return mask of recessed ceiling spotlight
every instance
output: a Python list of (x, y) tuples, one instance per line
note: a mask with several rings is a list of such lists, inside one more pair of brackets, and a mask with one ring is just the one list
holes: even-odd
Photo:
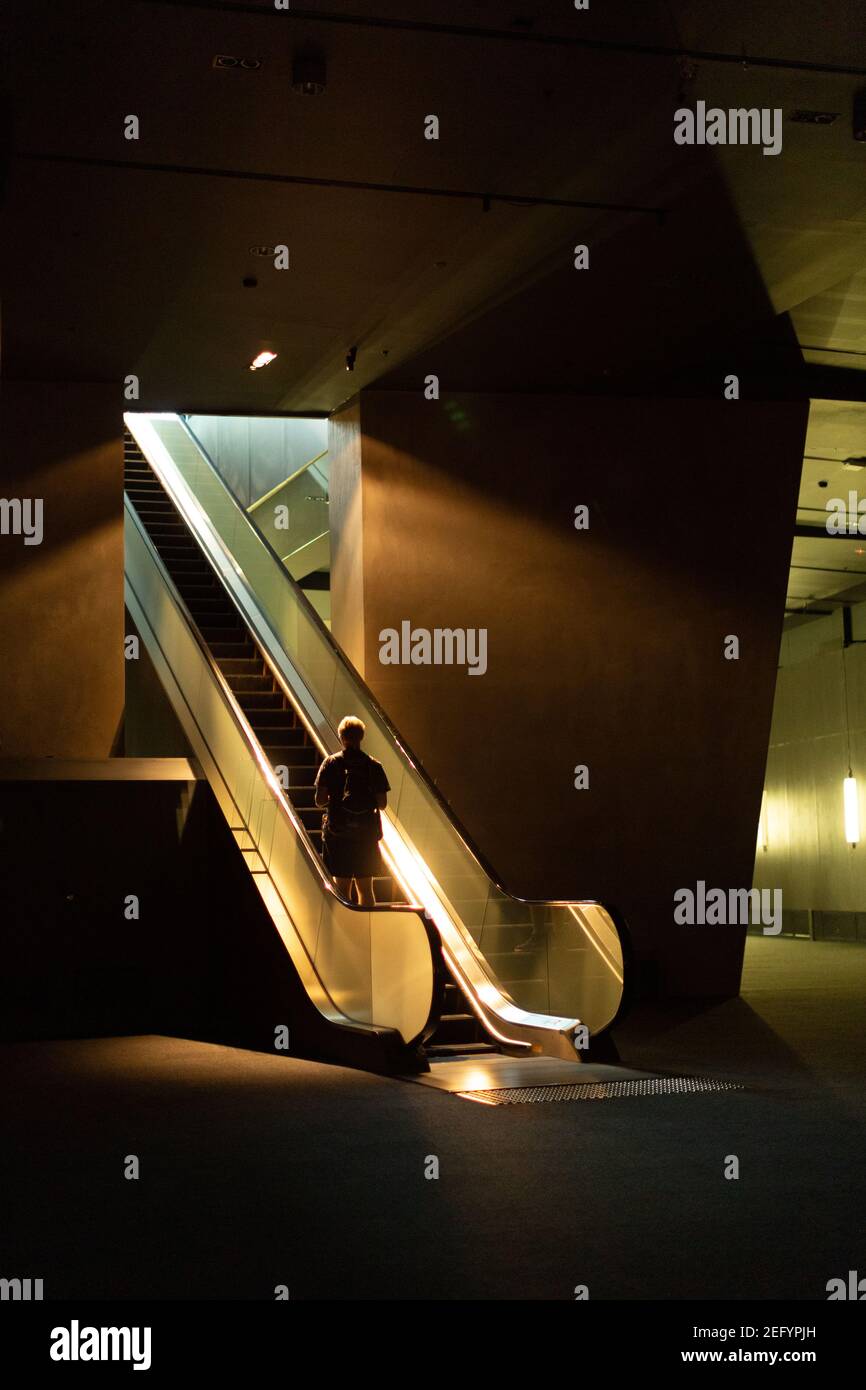
[(259, 353), (253, 360), (250, 365), (249, 369), (253, 371), (257, 370), (269, 364), (276, 359), (277, 354), (266, 350)]
[(820, 125), (831, 125), (837, 120), (840, 113), (826, 111), (803, 109), (795, 109), (789, 117), (790, 122)]
[(214, 56), (212, 65), (215, 69), (248, 71), (261, 69), (262, 61), (256, 58), (249, 57), (243, 58), (231, 55), (219, 54)]
[(249, 248), (249, 254), (259, 258), (272, 258), (276, 255), (276, 250), (275, 246), (270, 246), (265, 245), (261, 246), (254, 246)]

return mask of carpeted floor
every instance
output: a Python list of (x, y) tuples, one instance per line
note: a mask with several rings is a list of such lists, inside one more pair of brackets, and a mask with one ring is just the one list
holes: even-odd
[[(750, 938), (742, 998), (702, 1012), (640, 1010), (616, 1032), (624, 1065), (742, 1080), (747, 1091), (491, 1109), (416, 1085), (321, 1065), (161, 1037), (11, 1045), (2, 1049), (0, 1236), (0, 1276), (44, 1278), (46, 1298), (272, 1299), (276, 1284), (287, 1284), (292, 1299), (573, 1299), (576, 1285), (587, 1284), (591, 1299), (826, 1299), (826, 1280), (866, 1266), (863, 1235), (866, 1110), (866, 946)], [(139, 1180), (123, 1178), (127, 1155), (140, 1158)], [(739, 1179), (723, 1176), (730, 1155), (739, 1158)], [(425, 1178), (429, 1155), (439, 1159), (439, 1179)]]

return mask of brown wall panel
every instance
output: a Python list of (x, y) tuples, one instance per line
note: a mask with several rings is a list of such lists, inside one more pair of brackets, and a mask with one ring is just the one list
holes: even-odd
[[(519, 895), (603, 900), (624, 913), (643, 964), (644, 987), (670, 994), (728, 994), (738, 988), (744, 932), (738, 928), (674, 926), (673, 893), (683, 886), (750, 886), (807, 409), (805, 404), (465, 394), (429, 403), (420, 392), (364, 392), (361, 397), (366, 680), (508, 887)], [(378, 634), (407, 618), (417, 627), (486, 627), (489, 671), (478, 678), (455, 666), (382, 666)], [(590, 790), (573, 789), (573, 768), (580, 762), (590, 766)], [(574, 507), (590, 506), (590, 530), (574, 530)], [(740, 638), (740, 660), (723, 659), (726, 635)], [(334, 635), (341, 639), (341, 613), (334, 611)]]
[(362, 495), (360, 404), (357, 399), (334, 414), (329, 421), (328, 445), (329, 457), (329, 524), (331, 531), (331, 600), (332, 622), (335, 609), (339, 612), (340, 641), (347, 656), (363, 675), (365, 664), (364, 589), (364, 529), (362, 517)]
[(3, 382), (0, 398), (0, 497), (44, 500), (44, 537), (40, 545), (26, 546), (19, 535), (0, 536), (0, 757), (101, 757), (112, 751), (123, 707), (123, 572), (122, 421), (116, 385)]

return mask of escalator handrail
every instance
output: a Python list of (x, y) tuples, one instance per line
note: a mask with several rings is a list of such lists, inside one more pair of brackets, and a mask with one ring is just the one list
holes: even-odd
[(206, 643), (195, 620), (187, 607), (151, 538), (129, 495), (125, 491), (124, 498), (138, 531), (158, 569), (173, 603), (183, 618), (195, 641), (215, 682), (223, 702), (243, 736), (261, 770), (277, 804), (297, 835), (319, 879), (322, 888), (345, 906), (357, 912), (415, 911), (424, 918), (424, 909), (420, 904), (411, 902), (379, 904), (365, 908), (342, 897), (328, 874), (302, 822), (278, 783), (265, 753)]
[[(292, 482), (312, 467), (328, 454), (328, 449), (326, 448), (272, 488), (245, 509), (248, 515), (252, 515), (257, 509), (280, 492)], [(201, 447), (197, 436), (190, 430), (197, 444)], [(211, 457), (207, 455), (209, 463), (214, 466)]]
[(219, 478), (240, 513), (256, 534), (256, 538), (269, 552), (295, 590), (307, 615), (311, 617), (337, 658), (356, 685), (360, 686), (373, 710), (414, 771), (423, 782), (447, 817), (466, 850), (498, 891), (511, 900), (520, 904), (556, 907), (576, 907), (599, 906), (616, 920), (615, 914), (595, 899), (557, 899), (526, 897), (516, 894), (506, 887), (484, 854), (478, 847), (451, 806), (383, 709), (370, 688), (344, 652), (306, 595), (302, 587), (287, 570), (266, 537), (240, 505), (218, 471), (210, 455), (181, 415), (176, 417), (196, 447)]

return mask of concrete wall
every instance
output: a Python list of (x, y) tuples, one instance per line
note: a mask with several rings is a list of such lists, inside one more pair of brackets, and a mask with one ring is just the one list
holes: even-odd
[[(725, 994), (738, 988), (744, 932), (740, 929), (674, 926), (673, 891), (702, 879), (716, 887), (747, 887), (751, 878), (806, 418), (807, 405), (467, 394), (428, 403), (420, 392), (368, 391), (360, 404), (365, 678), (509, 890), (524, 896), (601, 899), (625, 914), (641, 961), (642, 989), (670, 995)], [(385, 666), (379, 662), (379, 633), (407, 618), (417, 627), (487, 628), (488, 674), (476, 678), (455, 667)], [(332, 534), (335, 575), (344, 547), (353, 558), (359, 541), (337, 511)], [(333, 632), (339, 641), (356, 630), (334, 589)], [(589, 765), (590, 790), (574, 790), (575, 765)], [(574, 530), (576, 505), (590, 506), (590, 530)], [(723, 659), (726, 635), (740, 637), (740, 660)], [(338, 493), (340, 456), (332, 458), (332, 489)]]
[[(841, 612), (794, 628), (782, 642), (766, 776), (766, 850), (758, 848), (755, 867), (755, 886), (781, 889), (788, 926), (798, 930), (809, 927), (801, 916), (810, 912), (821, 915), (815, 935), (866, 936), (866, 920), (858, 923), (855, 916), (866, 917), (866, 843), (851, 849), (844, 836), (842, 785), (849, 763), (849, 726), (851, 766), (858, 779), (861, 833), (866, 835), (866, 603), (852, 609), (853, 644), (844, 649)], [(839, 919), (824, 922), (825, 915)]]
[(19, 535), (0, 535), (0, 757), (97, 757), (109, 754), (115, 742), (123, 706), (123, 595), (122, 406), (116, 385), (4, 382), (0, 394), (0, 498), (43, 499), (45, 536), (40, 545), (26, 546)]
[(364, 598), (365, 592), (364, 543), (360, 403), (356, 401), (337, 413), (329, 422), (330, 491), (329, 521), (331, 533), (331, 564), (330, 613), (332, 632), (334, 611), (338, 612), (339, 640), (348, 658), (363, 676), (366, 664)]

